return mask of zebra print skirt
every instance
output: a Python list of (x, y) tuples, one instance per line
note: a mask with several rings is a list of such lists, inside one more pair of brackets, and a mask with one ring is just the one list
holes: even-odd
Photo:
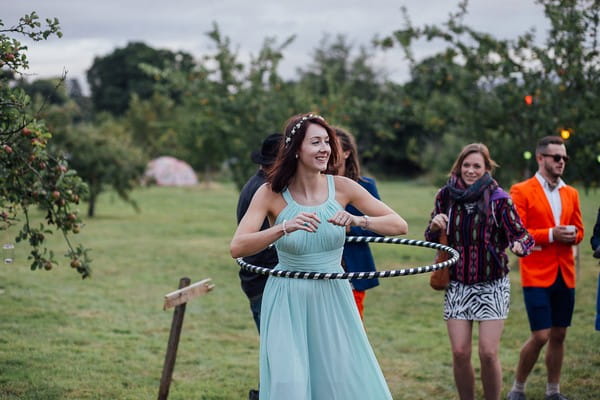
[(451, 281), (446, 291), (444, 306), (444, 320), (453, 319), (457, 319), (475, 321), (480, 321), (506, 319), (509, 311), (510, 297), (510, 281), (507, 275), (495, 281), (478, 283), (471, 285), (466, 285), (457, 281)]

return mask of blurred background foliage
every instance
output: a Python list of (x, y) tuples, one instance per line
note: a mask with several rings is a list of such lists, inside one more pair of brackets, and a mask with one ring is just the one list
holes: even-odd
[[(137, 41), (95, 59), (87, 74), (90, 96), (84, 96), (76, 80), (56, 89), (56, 80), (17, 81), (28, 95), (51, 104), (40, 117), (53, 122), (55, 136), (81, 131), (76, 124), (95, 125), (105, 135), (129, 136), (128, 142), (148, 159), (163, 155), (179, 157), (192, 165), (206, 180), (233, 179), (240, 188), (254, 168), (248, 156), (266, 134), (279, 130), (292, 114), (310, 111), (321, 113), (333, 124), (343, 126), (356, 135), (364, 167), (373, 173), (393, 177), (426, 176), (437, 184), (443, 181), (458, 148), (476, 140), (487, 144), (501, 167), (496, 176), (505, 186), (535, 171), (535, 158), (527, 159), (524, 152), (533, 151), (536, 140), (543, 135), (568, 135), (568, 151), (572, 157), (566, 180), (595, 188), (600, 180), (599, 156), (600, 151), (598, 28), (598, 2), (539, 0), (551, 27), (542, 44), (531, 30), (511, 41), (474, 30), (462, 22), (469, 9), (464, 0), (444, 24), (414, 27), (406, 11), (403, 26), (358, 48), (342, 36), (324, 36), (293, 79), (284, 80), (278, 71), (284, 50), (295, 38), (266, 38), (259, 52), (247, 62), (242, 62), (232, 41), (215, 24), (207, 35), (213, 43), (213, 52), (196, 58), (189, 54), (150, 47)], [(374, 59), (380, 51), (404, 51), (411, 66), (410, 80), (401, 84), (387, 79), (387, 71), (374, 67)], [(424, 60), (415, 60), (411, 50), (420, 40), (441, 41), (447, 46), (440, 52)], [(106, 129), (106, 114), (113, 118), (114, 132)]]
[[(168, 154), (188, 162), (205, 181), (232, 180), (239, 189), (256, 168), (248, 156), (268, 133), (281, 131), (286, 120), (294, 114), (312, 111), (322, 114), (331, 124), (343, 126), (356, 136), (363, 164), (368, 173), (391, 179), (419, 178), (438, 185), (444, 182), (453, 160), (462, 146), (473, 141), (488, 144), (495, 160), (501, 165), (495, 176), (505, 187), (532, 174), (537, 168), (532, 156), (537, 139), (548, 134), (565, 136), (571, 160), (564, 179), (587, 189), (597, 188), (600, 182), (600, 83), (598, 47), (599, 2), (587, 0), (538, 0), (551, 27), (541, 42), (532, 31), (526, 31), (515, 40), (504, 40), (464, 25), (468, 1), (462, 1), (444, 24), (413, 27), (408, 13), (396, 32), (383, 32), (367, 45), (355, 46), (343, 36), (324, 36), (293, 79), (284, 79), (278, 70), (285, 50), (295, 38), (265, 38), (260, 51), (244, 63), (231, 40), (215, 23), (207, 34), (214, 50), (200, 56), (151, 47), (136, 41), (95, 59), (87, 73), (89, 96), (84, 93), (80, 82), (70, 79), (26, 79), (27, 49), (15, 38), (22, 34), (41, 41), (53, 34), (60, 34), (58, 20), (47, 20), (48, 26), (42, 29), (34, 12), (9, 28), (0, 25), (0, 44), (2, 119), (0, 129), (1, 144), (17, 151), (24, 167), (34, 175), (40, 173), (37, 164), (26, 161), (32, 155), (19, 152), (17, 133), (30, 126), (39, 137), (53, 136), (43, 147), (44, 159), (52, 159), (76, 171), (79, 180), (64, 190), (75, 190), (88, 201), (88, 216), (94, 215), (97, 196), (109, 187), (133, 205), (128, 193), (138, 184), (148, 160)], [(387, 70), (375, 67), (375, 57), (385, 51), (403, 51), (412, 71), (409, 80), (400, 84), (389, 79)], [(446, 44), (438, 54), (416, 61), (412, 49), (424, 41), (439, 41)], [(5, 209), (27, 193), (15, 180), (13, 192), (2, 192), (0, 207)], [(16, 158), (5, 150), (0, 155), (3, 170), (23, 173), (10, 165)], [(59, 182), (48, 183), (47, 193), (51, 193)], [(7, 171), (2, 183), (10, 182)]]

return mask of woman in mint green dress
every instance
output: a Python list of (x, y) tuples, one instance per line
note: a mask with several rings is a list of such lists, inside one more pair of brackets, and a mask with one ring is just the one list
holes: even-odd
[[(334, 131), (321, 116), (313, 114), (303, 114), (290, 118), (285, 129), (285, 138), (268, 180), (256, 193), (231, 242), (231, 255), (235, 258), (254, 254), (275, 242), (280, 262), (274, 269), (301, 271), (342, 272), (341, 259), (347, 226), (360, 226), (385, 236), (407, 234), (407, 224), (398, 214), (351, 179), (331, 175), (340, 155)], [(312, 280), (269, 277), (263, 295), (260, 333), (260, 400), (375, 400), (392, 398), (365, 332), (353, 298), (349, 282), (345, 280)], [(350, 204), (362, 211), (365, 216), (354, 216), (343, 209)], [(271, 228), (259, 231), (265, 216), (271, 221)]]

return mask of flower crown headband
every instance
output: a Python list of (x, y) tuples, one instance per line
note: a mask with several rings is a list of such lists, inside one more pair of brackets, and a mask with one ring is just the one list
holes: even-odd
[(285, 142), (285, 146), (287, 146), (291, 141), (296, 132), (298, 131), (305, 121), (309, 119), (316, 118), (325, 121), (324, 118), (319, 115), (315, 114), (309, 114), (304, 116), (293, 126), (293, 127), (289, 135), (289, 136), (286, 137)]

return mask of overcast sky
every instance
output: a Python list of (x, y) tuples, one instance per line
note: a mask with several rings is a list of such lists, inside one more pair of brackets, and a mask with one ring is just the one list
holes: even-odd
[[(258, 52), (266, 37), (275, 37), (279, 44), (292, 35), (296, 35), (294, 42), (286, 49), (280, 70), (284, 77), (292, 78), (297, 68), (304, 68), (310, 61), (310, 56), (325, 34), (344, 34), (353, 45), (369, 44), (374, 35), (383, 36), (403, 27), (403, 18), (400, 8), (405, 5), (414, 25), (435, 24), (445, 21), (449, 13), (456, 10), (457, 1), (447, 0), (310, 0), (299, 1), (277, 0), (87, 0), (0, 0), (0, 16), (6, 27), (12, 26), (25, 14), (35, 10), (41, 18), (55, 17), (59, 19), (64, 37), (31, 44), (23, 39), (18, 39), (29, 44), (30, 75), (42, 78), (60, 75), (66, 69), (69, 78), (76, 78), (85, 86), (85, 72), (92, 65), (94, 57), (106, 55), (132, 41), (141, 41), (152, 47), (186, 51), (197, 58), (212, 51), (211, 42), (205, 35), (216, 21), (223, 35), (228, 36), (236, 47), (241, 60), (245, 61)], [(539, 39), (543, 38), (548, 27), (541, 7), (532, 0), (472, 0), (466, 21), (471, 27), (494, 34), (497, 38), (514, 38), (531, 28), (535, 28)], [(399, 48), (377, 54), (376, 63), (387, 71), (392, 79), (402, 82), (408, 78), (408, 67)], [(440, 47), (420, 42), (414, 49), (417, 57), (434, 53)]]

